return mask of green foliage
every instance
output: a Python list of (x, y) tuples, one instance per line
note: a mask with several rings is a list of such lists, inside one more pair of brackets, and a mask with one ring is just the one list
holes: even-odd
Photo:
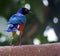
[(19, 36), (16, 34), (15, 34), (12, 40), (12, 44), (17, 45), (18, 45), (19, 41)]

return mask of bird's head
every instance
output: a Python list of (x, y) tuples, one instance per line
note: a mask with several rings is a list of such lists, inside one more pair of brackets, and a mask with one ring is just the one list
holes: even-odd
[(20, 13), (24, 15), (29, 14), (27, 13), (32, 13), (29, 9), (25, 8), (22, 8), (18, 10), (18, 13)]

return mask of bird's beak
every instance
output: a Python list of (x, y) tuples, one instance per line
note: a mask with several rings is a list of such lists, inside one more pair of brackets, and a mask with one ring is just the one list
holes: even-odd
[(32, 13), (32, 11), (29, 11), (29, 13)]

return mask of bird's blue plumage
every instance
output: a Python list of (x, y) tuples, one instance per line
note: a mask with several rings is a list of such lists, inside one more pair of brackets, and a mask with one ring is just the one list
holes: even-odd
[(18, 30), (18, 28), (17, 28), (19, 24), (25, 24), (26, 23), (26, 19), (25, 15), (19, 13), (15, 13), (17, 14), (12, 15), (9, 20), (8, 25), (8, 29), (5, 31), (10, 32)]
[(24, 15), (17, 13), (18, 14), (14, 14), (10, 19), (8, 23), (11, 24), (25, 24), (26, 23), (26, 19), (25, 15)]
[(18, 10), (17, 13), (11, 16), (8, 23), (8, 29), (5, 31), (10, 32), (12, 32), (18, 30), (18, 25), (23, 24), (25, 25), (26, 21), (26, 19), (25, 15), (29, 13), (29, 10), (26, 8), (22, 8)]

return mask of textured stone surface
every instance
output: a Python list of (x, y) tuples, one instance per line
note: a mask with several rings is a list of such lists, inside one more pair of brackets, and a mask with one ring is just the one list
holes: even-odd
[(16, 46), (0, 46), (0, 56), (60, 56), (60, 43), (55, 43), (53, 44), (48, 44), (36, 45), (28, 45)]

